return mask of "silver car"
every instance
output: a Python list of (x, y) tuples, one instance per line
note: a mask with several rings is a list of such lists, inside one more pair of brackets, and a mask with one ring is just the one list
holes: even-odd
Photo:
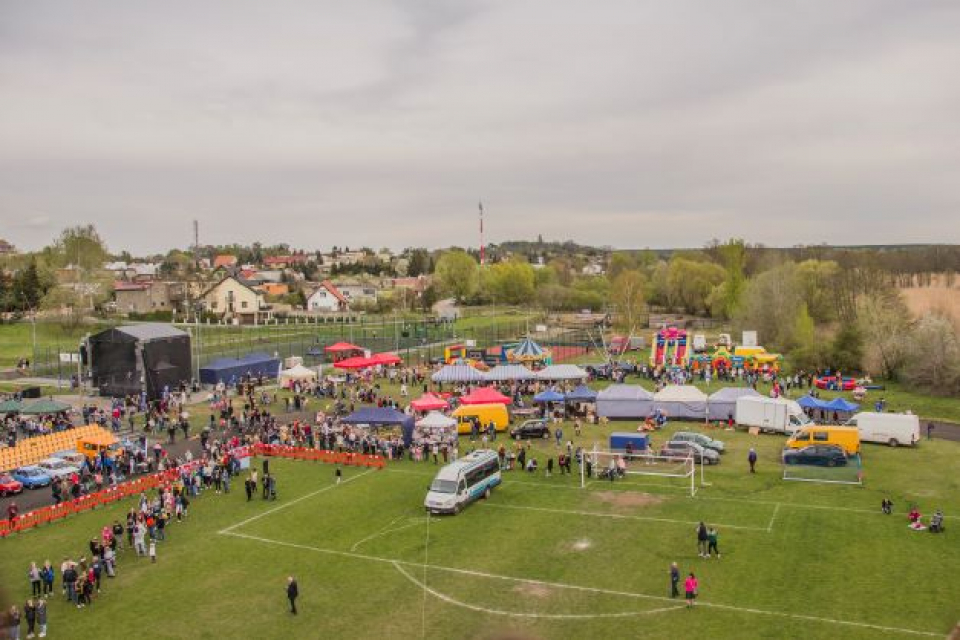
[(661, 448), (660, 455), (665, 457), (678, 458), (692, 458), (698, 463), (712, 465), (720, 463), (720, 456), (716, 451), (703, 447), (695, 442), (673, 441), (669, 441)]
[(81, 470), (77, 467), (72, 465), (61, 458), (52, 457), (41, 461), (37, 464), (47, 475), (56, 480), (63, 478), (68, 478), (73, 474), (79, 474)]
[(693, 432), (683, 432), (677, 432), (671, 437), (671, 441), (694, 442), (706, 448), (711, 449), (720, 453), (724, 453), (724, 442), (715, 440), (704, 434)]

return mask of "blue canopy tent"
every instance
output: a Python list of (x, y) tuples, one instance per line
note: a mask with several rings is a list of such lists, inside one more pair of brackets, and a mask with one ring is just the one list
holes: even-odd
[(552, 389), (549, 389), (534, 396), (533, 400), (537, 403), (559, 402), (563, 402), (565, 398), (564, 394), (558, 392)]
[(412, 442), (414, 426), (414, 418), (390, 407), (370, 407), (361, 407), (351, 414), (341, 419), (342, 423), (375, 427), (397, 425), (401, 427), (404, 445), (409, 447)]
[(837, 397), (825, 405), (824, 408), (829, 410), (841, 412), (851, 412), (859, 410), (859, 404), (848, 401), (841, 397)]
[(829, 403), (827, 403), (809, 395), (805, 395), (797, 401), (800, 406), (805, 409), (826, 409)]
[(591, 403), (597, 401), (597, 392), (584, 385), (580, 385), (572, 391), (566, 394), (565, 399), (569, 402), (574, 402)]
[(228, 384), (237, 382), (242, 376), (247, 375), (254, 377), (262, 376), (266, 378), (276, 379), (280, 370), (280, 359), (263, 353), (252, 353), (239, 358), (222, 358), (215, 360), (200, 368), (200, 382), (206, 384), (217, 384), (221, 382)]

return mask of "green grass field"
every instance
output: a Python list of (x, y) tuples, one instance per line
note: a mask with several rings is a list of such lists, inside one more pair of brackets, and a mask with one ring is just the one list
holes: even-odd
[[(924, 442), (914, 449), (868, 446), (864, 453), (864, 486), (783, 482), (777, 457), (783, 438), (713, 430), (728, 446), (721, 465), (706, 469), (706, 485), (691, 499), (685, 479), (636, 476), (614, 483), (595, 481), (580, 489), (578, 477), (508, 472), (489, 500), (476, 503), (457, 516), (426, 518), (421, 501), (436, 469), (432, 463), (393, 462), (383, 471), (346, 469), (344, 484), (335, 487), (332, 467), (316, 463), (270, 460), (279, 481), (278, 502), (247, 501), (235, 483), (231, 495), (206, 494), (194, 502), (188, 522), (171, 526), (156, 566), (123, 552), (117, 579), (108, 582), (93, 607), (78, 612), (56, 598), (50, 605), (51, 634), (80, 638), (122, 637), (135, 627), (159, 638), (231, 637), (456, 638), (710, 637), (811, 638), (943, 637), (960, 618), (960, 547), (955, 540), (960, 522), (960, 444), (943, 441)], [(30, 561), (80, 555), (101, 526), (124, 512), (128, 505), (117, 505), (0, 541), (0, 575), (9, 595), (22, 602), (30, 590), (24, 575)], [(692, 611), (669, 598), (668, 567), (672, 560), (701, 579), (700, 601)], [(939, 506), (948, 514), (946, 535), (910, 532), (904, 513), (915, 502), (926, 516)], [(700, 519), (719, 527), (722, 559), (698, 559), (693, 528)], [(575, 443), (589, 447), (630, 424), (586, 427)], [(297, 618), (285, 613), (285, 577), (296, 575), (302, 594)], [(761, 452), (757, 475), (747, 473), (745, 456), (750, 445)], [(541, 461), (557, 452), (552, 442), (535, 442), (533, 452)], [(888, 496), (897, 504), (893, 517), (880, 514), (879, 501)]]

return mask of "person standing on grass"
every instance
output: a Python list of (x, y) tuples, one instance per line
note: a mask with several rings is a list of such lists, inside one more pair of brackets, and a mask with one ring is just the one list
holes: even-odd
[(252, 498), (254, 488), (252, 478), (248, 476), (245, 480), (244, 484), (247, 499), (248, 503)]
[(708, 530), (708, 542), (707, 557), (711, 557), (711, 553), (715, 553), (718, 559), (721, 557), (718, 548), (718, 532), (715, 526), (711, 526)]
[(708, 532), (705, 523), (701, 521), (697, 528), (698, 556), (702, 558), (708, 557), (707, 551), (708, 545)]
[(341, 484), (342, 478), (342, 470), (340, 466), (338, 465), (335, 470), (335, 482), (337, 485)]
[(673, 561), (670, 568), (671, 594), (671, 598), (677, 598), (679, 595), (679, 588), (680, 575), (677, 563)]
[(748, 461), (750, 468), (750, 473), (755, 473), (755, 467), (757, 460), (757, 454), (755, 448), (751, 447), (748, 454)]
[(24, 608), (24, 616), (27, 627), (27, 639), (35, 637), (36, 617), (36, 602), (32, 597), (26, 601)]
[(9, 609), (6, 622), (8, 627), (8, 635), (11, 640), (19, 640), (20, 634), (21, 613), (16, 605), (12, 605)]
[(935, 426), (933, 422), (928, 422), (926, 429), (927, 433), (927, 441), (932, 440), (932, 434), (935, 428)]
[(699, 586), (698, 581), (693, 572), (690, 572), (684, 582), (685, 590), (685, 595), (688, 607), (693, 607), (694, 601), (698, 595), (698, 590)]
[(287, 590), (287, 597), (290, 603), (290, 613), (296, 616), (297, 611), (295, 602), (299, 594), (298, 586), (296, 581), (293, 576), (288, 576)]
[(156, 540), (151, 539), (149, 546), (149, 556), (152, 564), (157, 562), (156, 545)]
[(32, 562), (28, 571), (28, 577), (31, 584), (32, 596), (35, 597), (40, 597), (42, 590), (42, 578), (40, 569), (37, 566), (36, 562)]
[(42, 638), (46, 637), (47, 627), (47, 605), (45, 600), (41, 599), (36, 602), (36, 623), (39, 629), (38, 637)]

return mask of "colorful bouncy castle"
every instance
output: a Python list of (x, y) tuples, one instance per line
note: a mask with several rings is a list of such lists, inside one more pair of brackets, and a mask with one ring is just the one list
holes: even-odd
[(685, 330), (674, 327), (669, 327), (659, 331), (653, 336), (650, 361), (652, 366), (656, 367), (665, 366), (685, 366), (689, 363), (691, 355), (688, 340), (688, 335)]

